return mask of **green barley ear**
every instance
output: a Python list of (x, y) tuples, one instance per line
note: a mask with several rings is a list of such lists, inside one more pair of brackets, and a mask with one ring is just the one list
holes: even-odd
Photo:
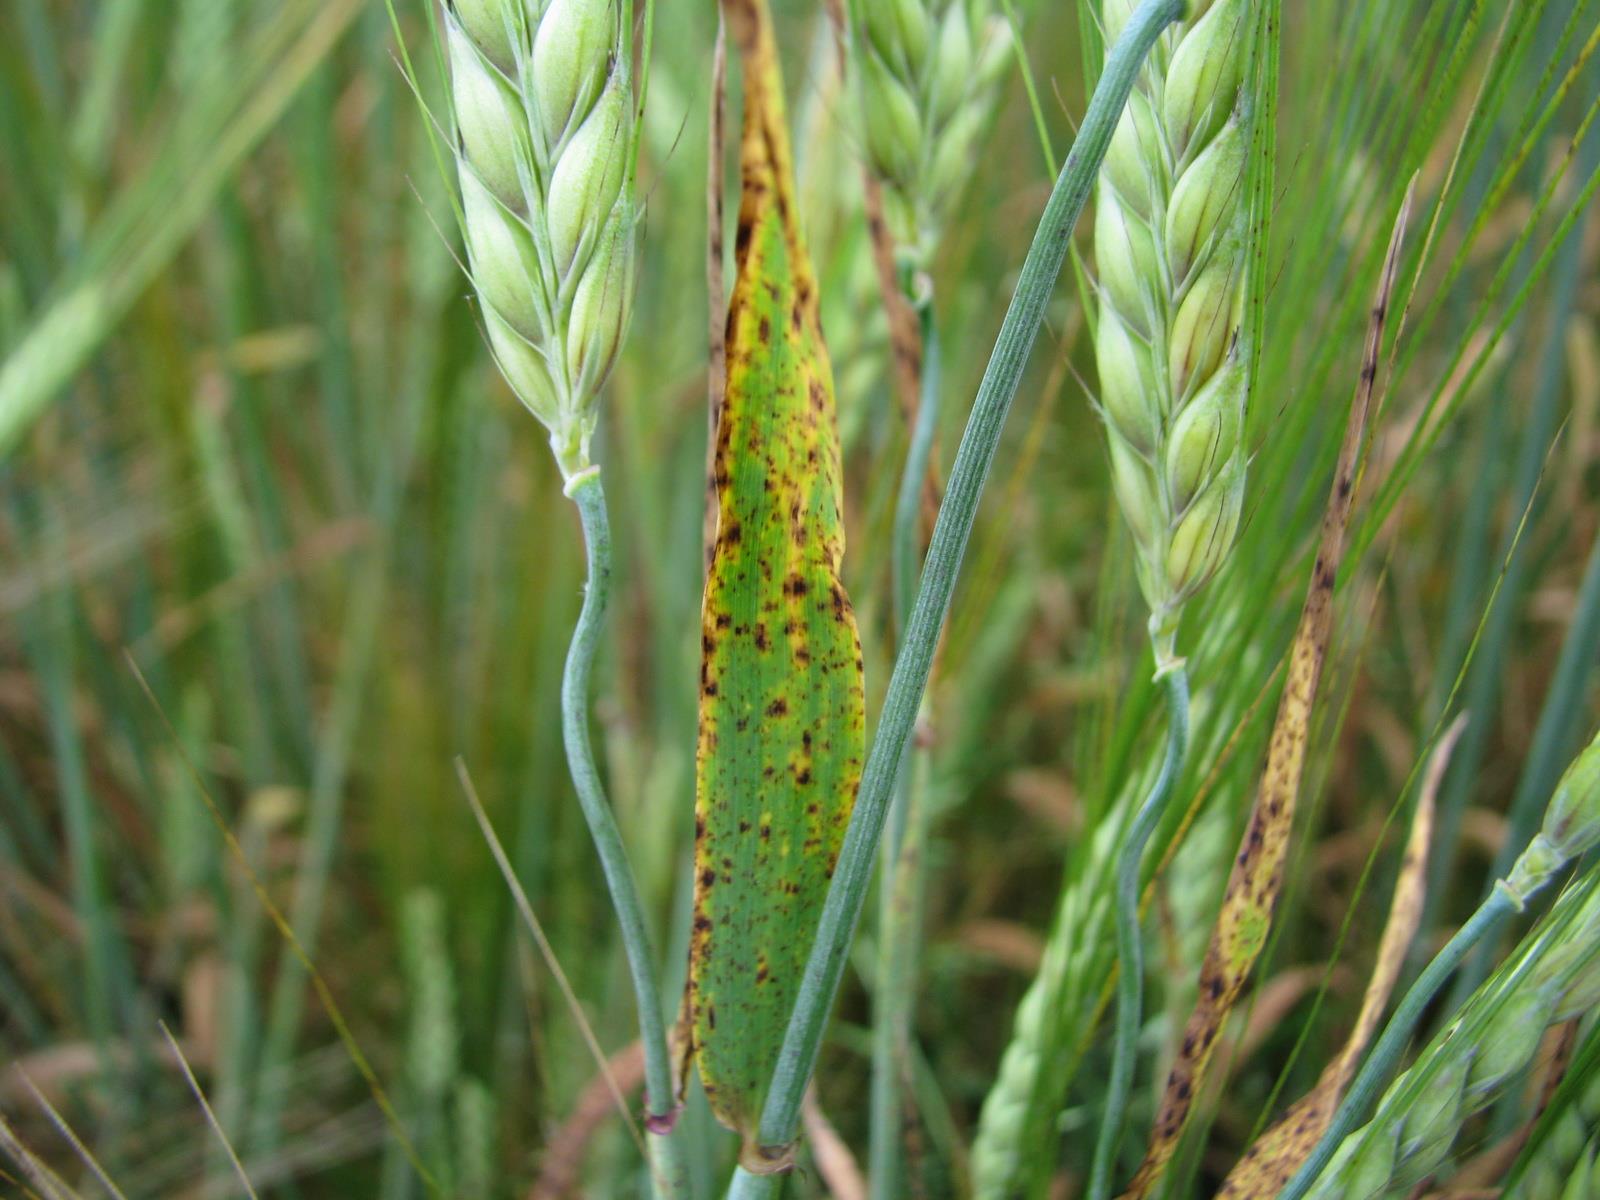
[(568, 480), (587, 469), (599, 393), (617, 355), (629, 318), (633, 288), (635, 221), (631, 165), (635, 114), (621, 10), (615, 0), (454, 0), (446, 19), (463, 221), (469, 268), (492, 351), (512, 389), (549, 431), (553, 451)]
[(1347, 1136), (1306, 1195), (1317, 1200), (1399, 1200), (1446, 1162), (1465, 1122), (1504, 1094), (1535, 1061), (1543, 1035), (1552, 1026), (1592, 1010), (1600, 994), (1600, 876), (1592, 871), (1558, 899), (1549, 916), (1525, 938), (1521, 946), (1466, 1003), (1384, 1095), (1370, 1123)]
[(439, 894), (429, 889), (416, 889), (405, 896), (401, 912), (401, 948), (412, 1013), (409, 1037), (408, 1074), (415, 1088), (430, 1101), (439, 1100), (454, 1083), (457, 1075), (459, 1032), (457, 1027), (454, 977), (449, 955), (444, 906)]
[[(1397, 1104), (1416, 1102), (1415, 1087), (1405, 1092), (1402, 1085), (1441, 1056), (1431, 1053), (1465, 1026), (1472, 1032), (1455, 1040), (1455, 1051), (1474, 1056), (1454, 1093), (1427, 1080), (1428, 1104), (1458, 1093), (1458, 1105), (1465, 1114), (1478, 1110), (1481, 1095), (1504, 1084), (1533, 1057), (1541, 1030), (1569, 1015), (1591, 1012), (1600, 1004), (1600, 872), (1592, 867), (1558, 898), (1549, 916), (1525, 940), (1522, 949), (1470, 998), (1453, 1024), (1384, 1097), (1370, 1127), (1359, 1132), (1352, 1129), (1404, 1050), (1405, 1042), (1446, 979), (1505, 916), (1521, 909), (1569, 863), (1600, 843), (1600, 738), (1599, 734), (1564, 773), (1546, 809), (1544, 825), (1491, 894), (1427, 966), (1402, 1001), (1318, 1143), (1280, 1193), (1281, 1200), (1384, 1194), (1380, 1191), (1351, 1192), (1351, 1172), (1366, 1187), (1360, 1155), (1371, 1155), (1377, 1138), (1392, 1140), (1403, 1119), (1389, 1114)], [(1400, 1143), (1400, 1150), (1415, 1154), (1421, 1135)], [(1384, 1179), (1399, 1173), (1398, 1159)]]
[[(1191, 4), (1190, 15), (1153, 54), (1114, 136), (1099, 186), (1095, 238), (1101, 310), (1096, 332), (1096, 349), (1114, 489), (1135, 541), (1139, 582), (1151, 610), (1150, 626), (1160, 674), (1176, 665), (1175, 635), (1183, 606), (1215, 573), (1232, 547), (1242, 508), (1246, 459), (1243, 438), (1249, 379), (1241, 330), (1245, 291), (1247, 139), (1241, 98), (1247, 35), (1245, 0), (1215, 0)], [(1132, 11), (1131, 0), (1104, 0), (1102, 14), (1109, 41)]]
[(1507, 1180), (1504, 1196), (1509, 1200), (1566, 1200), (1567, 1196), (1589, 1197), (1596, 1191), (1573, 1190), (1574, 1183), (1595, 1185), (1600, 1191), (1600, 1167), (1594, 1158), (1600, 1149), (1600, 1069), (1595, 1051), (1600, 1045), (1600, 1028), (1591, 1023), (1584, 1045), (1574, 1057), (1565, 1080), (1547, 1108)]
[(1600, 843), (1600, 732), (1568, 768), (1559, 782), (1546, 810), (1541, 830), (1519, 856), (1507, 877), (1497, 885), (1520, 910), (1528, 898), (1543, 887), (1553, 875)]
[(1011, 42), (1009, 27), (986, 0), (854, 0), (855, 50), (865, 149), (871, 170), (885, 186), (885, 209), (897, 247), (913, 270), (926, 267), (962, 181), (968, 176), (976, 141), (988, 116)]
[(495, 1168), (496, 1102), (492, 1090), (477, 1078), (463, 1077), (457, 1084), (455, 1092), (455, 1148), (457, 1165), (457, 1184), (460, 1200), (485, 1200), (495, 1193)]

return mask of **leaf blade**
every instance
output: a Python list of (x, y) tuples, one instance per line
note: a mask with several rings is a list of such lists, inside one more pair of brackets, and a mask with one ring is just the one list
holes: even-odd
[(744, 60), (745, 104), (735, 282), (727, 324), (727, 378), (714, 453), (716, 528), (702, 614), (702, 658), (696, 804), (695, 901), (688, 996), (693, 1048), (713, 1111), (722, 1122), (745, 1135), (747, 1161), (757, 1162), (756, 1126), (860, 778), (864, 753), (865, 709), (860, 640), (839, 571), (843, 553), (842, 474), (831, 370), (821, 332), (817, 286), (800, 233), (776, 48), (764, 2), (749, 0), (729, 7), (730, 25)]

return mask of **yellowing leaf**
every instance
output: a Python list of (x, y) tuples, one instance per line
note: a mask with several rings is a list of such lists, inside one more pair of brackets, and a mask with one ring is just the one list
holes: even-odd
[(1380, 945), (1355, 1026), (1337, 1057), (1326, 1067), (1314, 1088), (1292, 1106), (1281, 1120), (1254, 1142), (1226, 1178), (1216, 1200), (1273, 1200), (1309, 1155), (1326, 1130), (1372, 1036), (1376, 1033), (1422, 916), (1426, 869), (1438, 791), (1451, 749), (1464, 727), (1464, 716), (1457, 720), (1435, 748), (1419, 798)]
[(820, 328), (817, 287), (800, 235), (776, 48), (764, 0), (729, 1), (725, 9), (744, 62), (745, 104), (735, 282), (727, 324), (727, 377), (713, 460), (716, 527), (704, 598), (696, 811), (695, 900), (688, 1000), (694, 1052), (714, 1113), (745, 1136), (747, 1161), (760, 1162), (754, 1131), (858, 786), (864, 754), (864, 698), (860, 645), (851, 605), (842, 585), (841, 467), (830, 366)]

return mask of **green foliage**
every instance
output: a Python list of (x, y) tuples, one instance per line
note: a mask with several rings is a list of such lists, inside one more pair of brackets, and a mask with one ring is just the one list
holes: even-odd
[[(430, 1170), (465, 1196), (522, 1197), (556, 1151), (576, 1153), (585, 1195), (635, 1195), (646, 1178), (638, 1145), (607, 1100), (579, 1143), (562, 1141), (602, 1076), (583, 1030), (620, 1063), (639, 1026), (627, 960), (563, 756), (559, 680), (585, 577), (581, 531), (541, 428), (498, 375), (455, 218), (448, 76), (424, 5), (395, 4), (404, 47), (437, 128), (419, 110), (384, 6), (347, 1), (0, 4), (0, 1169), (44, 1195), (103, 1192), (21, 1079), (31, 1078), (129, 1199), (238, 1192), (231, 1166), (159, 1034), (165, 1020), (262, 1197), (419, 1197), (427, 1193), (230, 851), (195, 809), (204, 785), (312, 956)], [(1542, 825), (1545, 801), (1595, 722), (1600, 566), (1594, 427), (1600, 376), (1594, 223), (1600, 3), (1363, 1), (1282, 7), (1280, 94), (1261, 305), (1239, 317), (1259, 366), (1239, 442), (1250, 469), (1228, 562), (1186, 605), (1183, 646), (1195, 692), (1189, 757), (1145, 860), (1146, 1014), (1118, 1178), (1132, 1174), (1197, 976), (1219, 870), (1189, 839), (1235, 845), (1256, 786), (1393, 218), (1413, 174), (1418, 195), (1379, 367), (1378, 392), (1280, 902), (1250, 986), (1167, 1174), (1168, 1197), (1204, 1197), (1339, 1050), (1359, 1004), (1415, 783), (1438, 728), (1471, 713), (1443, 791), (1420, 946), (1437, 947)], [(907, 1015), (900, 1164), (907, 1192), (966, 1196), (1003, 1117), (1025, 1195), (1086, 1177), (1109, 1064), (1110, 865), (1160, 752), (1162, 695), (1151, 682), (1135, 545), (1112, 498), (1093, 319), (1069, 284), (1053, 291), (974, 525), (925, 725), (924, 930)], [(688, 959), (706, 452), (704, 267), (711, 6), (659, 12), (638, 139), (632, 315), (610, 371), (591, 457), (604, 466), (613, 532), (613, 592), (592, 676), (594, 748), (634, 871), (662, 994), (678, 995)], [(860, 616), (868, 733), (877, 722), (895, 646), (890, 554), (908, 431), (890, 397), (890, 354), (859, 194), (863, 131), (820, 4), (774, 4), (794, 132), (796, 193), (837, 389), (845, 585)], [(924, 268), (934, 280), (943, 384), (934, 460), (947, 474), (1050, 179), (1012, 47)], [(1015, 5), (1047, 143), (1064, 160), (1102, 54), (1103, 13)], [(867, 918), (821, 1050), (815, 1099), (846, 1145), (865, 1154), (876, 928)], [(1583, 1185), (1594, 1113), (1573, 1074), (1511, 1181), (1536, 1197)], [(455, 756), (468, 767), (582, 1009), (571, 1009), (528, 940), (459, 791)], [(693, 1085), (678, 1121), (699, 1196), (723, 1186), (736, 1156)], [(1507, 1086), (1466, 1120), (1439, 1175), (1530, 1119), (1541, 1087)], [(1468, 967), (1417, 1043), (1425, 1047), (1562, 891), (1557, 880)], [(789, 1196), (823, 1194), (822, 1158), (806, 1140)], [(439, 897), (440, 929), (401, 916), (421, 894)], [(133, 682), (124, 649), (144, 672), (176, 737)]]

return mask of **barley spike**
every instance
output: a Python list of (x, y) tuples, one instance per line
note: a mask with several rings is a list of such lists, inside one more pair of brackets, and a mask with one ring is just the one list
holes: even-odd
[[(1092, 1019), (1103, 982), (1111, 921), (1110, 864), (1115, 855), (1114, 836), (1122, 822), (1106, 820), (1096, 831), (1090, 871), (1062, 893), (1038, 971), (1017, 1008), (1013, 1031), (983, 1105), (971, 1155), (974, 1197), (993, 1200), (1029, 1192), (1032, 1174), (1038, 1174), (1037, 1149), (1057, 1115), (1076, 1052), (1075, 1041), (1063, 1038), (1060, 1031)], [(1131, 786), (1118, 804), (1126, 812), (1138, 801)]]
[[(1241, 512), (1245, 471), (1244, 432), (1248, 366), (1239, 340), (1244, 290), (1246, 136), (1241, 102), (1247, 9), (1246, 0), (1195, 0), (1188, 20), (1172, 29), (1150, 60), (1116, 132), (1099, 185), (1095, 234), (1101, 312), (1096, 331), (1096, 352), (1114, 490), (1137, 547), (1137, 575), (1148, 606), (1159, 675), (1171, 670), (1176, 662), (1176, 633), (1183, 606), (1219, 568), (1232, 545)], [(1108, 38), (1115, 36), (1131, 11), (1130, 0), (1104, 0), (1101, 13)]]
[(872, 172), (884, 185), (886, 214), (897, 248), (913, 270), (926, 268), (961, 183), (970, 174), (972, 157), (979, 134), (986, 123), (1011, 43), (1010, 28), (988, 0), (855, 0), (857, 75), (865, 152)]
[(1600, 843), (1600, 732), (1570, 765), (1559, 781), (1546, 809), (1540, 830), (1518, 857), (1506, 878), (1496, 885), (1520, 911), (1527, 901), (1567, 864), (1587, 853)]
[(429, 1100), (438, 1100), (456, 1081), (459, 1063), (459, 1032), (456, 1021), (455, 982), (449, 954), (444, 903), (437, 892), (423, 888), (407, 893), (401, 910), (401, 947), (412, 1011), (407, 1070), (413, 1086)]
[(1558, 900), (1549, 917), (1531, 932), (1507, 962), (1467, 1000), (1454, 1018), (1385, 1093), (1370, 1122), (1345, 1138), (1306, 1195), (1315, 1200), (1369, 1200), (1403, 1196), (1445, 1162), (1465, 1121), (1497, 1099), (1533, 1062), (1546, 1028), (1592, 1009), (1600, 995), (1600, 871), (1593, 870)]
[(1555, 1115), (1554, 1125), (1528, 1159), (1527, 1170), (1506, 1189), (1507, 1200), (1564, 1200), (1567, 1195), (1590, 1196), (1592, 1191), (1570, 1191), (1574, 1180), (1591, 1182), (1600, 1190), (1600, 1165), (1595, 1160), (1600, 1143), (1600, 1071), (1594, 1071), (1563, 1109)]
[[(1381, 1190), (1337, 1190), (1353, 1181), (1391, 1178), (1409, 1142), (1390, 1145), (1401, 1128), (1390, 1109), (1411, 1096), (1399, 1086), (1430, 1059), (1427, 1053), (1381, 1097), (1376, 1118), (1362, 1131), (1354, 1128), (1443, 980), (1505, 915), (1520, 909), (1577, 857), (1600, 844), (1600, 734), (1596, 734), (1555, 785), (1541, 829), (1486, 900), (1411, 986), (1314, 1150), (1282, 1190), (1282, 1200), (1339, 1195), (1381, 1195)], [(1523, 1066), (1538, 1047), (1538, 1032), (1568, 1014), (1588, 1013), (1600, 1000), (1600, 870), (1591, 870), (1558, 900), (1553, 913), (1522, 945), (1530, 948), (1513, 957), (1461, 1007), (1465, 1014), (1487, 994), (1495, 1008), (1477, 1027), (1492, 1026), (1487, 1035), (1462, 1038), (1467, 1054), (1483, 1047), (1482, 1060), (1463, 1066), (1466, 1094), (1474, 1095)], [(1448, 1096), (1448, 1089), (1429, 1079), (1429, 1102)], [(1439, 1047), (1461, 1023), (1458, 1018), (1434, 1043)], [(1541, 931), (1555, 931), (1539, 941)]]
[(570, 480), (588, 466), (599, 392), (615, 360), (628, 322), (633, 286), (635, 223), (631, 162), (635, 118), (621, 10), (615, 0), (454, 0), (446, 19), (462, 215), (469, 267), (492, 351), (512, 390), (545, 426), (563, 475)]

